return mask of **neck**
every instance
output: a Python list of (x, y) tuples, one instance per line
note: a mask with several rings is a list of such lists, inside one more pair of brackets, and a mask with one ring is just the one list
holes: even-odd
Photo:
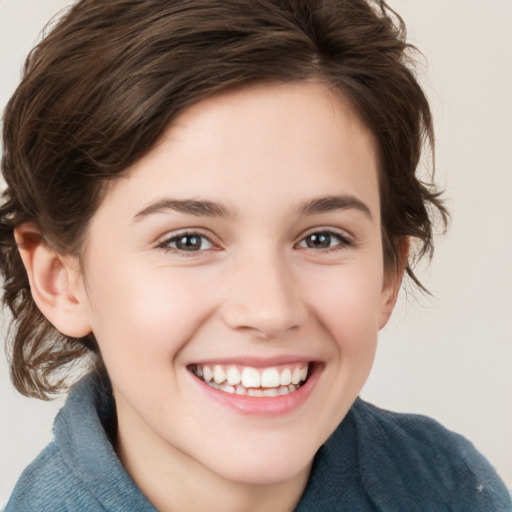
[(137, 421), (128, 423), (129, 428), (118, 427), (116, 449), (122, 464), (141, 491), (160, 512), (174, 512), (194, 510), (196, 512), (237, 512), (241, 510), (249, 512), (278, 512), (293, 511), (298, 503), (307, 483), (311, 465), (301, 469), (290, 478), (278, 482), (259, 484), (232, 481), (222, 477), (181, 451), (158, 440), (141, 436), (137, 428), (133, 428)]

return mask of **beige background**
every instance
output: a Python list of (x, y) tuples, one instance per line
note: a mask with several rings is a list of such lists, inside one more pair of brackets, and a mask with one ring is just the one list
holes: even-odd
[[(410, 39), (426, 54), (428, 63), (424, 84), (433, 104), (437, 129), (437, 180), (445, 187), (454, 216), (449, 236), (439, 241), (435, 262), (420, 275), (437, 297), (433, 299), (403, 295), (390, 325), (383, 331), (373, 373), (362, 394), (363, 398), (390, 409), (428, 414), (471, 439), (498, 469), (508, 486), (512, 488), (512, 0), (390, 0), (391, 4), (408, 22)], [(45, 403), (19, 397), (9, 384), (5, 360), (0, 358), (0, 508), (4, 504), (19, 474), (51, 437), (51, 423), (62, 402)], [(17, 83), (23, 58), (37, 39), (38, 32), (50, 17), (69, 2), (62, 0), (0, 0), (0, 106), (4, 105)], [(6, 318), (0, 321), (5, 331)]]

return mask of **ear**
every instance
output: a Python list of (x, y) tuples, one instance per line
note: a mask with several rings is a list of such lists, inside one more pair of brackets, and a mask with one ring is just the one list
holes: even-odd
[(20, 255), (27, 273), (33, 299), (42, 313), (62, 334), (77, 338), (85, 336), (91, 332), (86, 311), (86, 296), (82, 278), (78, 269), (76, 258), (64, 257), (51, 250), (43, 239), (37, 226), (33, 223), (26, 222), (16, 227), (14, 233)]
[(400, 240), (396, 241), (399, 251), (399, 260), (397, 265), (393, 268), (385, 269), (385, 273), (382, 292), (382, 304), (379, 322), (379, 329), (382, 329), (387, 323), (395, 307), (408, 259), (410, 243), (408, 237), (402, 237)]

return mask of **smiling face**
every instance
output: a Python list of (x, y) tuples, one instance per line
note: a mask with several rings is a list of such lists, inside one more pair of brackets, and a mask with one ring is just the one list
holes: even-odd
[(122, 461), (143, 489), (143, 468), (158, 468), (168, 474), (215, 475), (221, 479), (247, 484), (271, 484), (306, 477), (315, 452), (339, 424), (361, 390), (373, 362), (378, 330), (384, 325), (393, 307), (399, 278), (385, 278), (382, 252), (377, 164), (372, 138), (346, 104), (319, 83), (259, 86), (222, 94), (192, 106), (175, 121), (155, 148), (114, 185), (93, 217), (84, 250), (83, 290), (76, 292), (97, 340), (114, 389), (119, 423), (118, 448)]

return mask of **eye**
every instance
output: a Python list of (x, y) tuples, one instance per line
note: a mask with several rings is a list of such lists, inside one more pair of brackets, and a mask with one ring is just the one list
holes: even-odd
[(159, 243), (158, 247), (163, 249), (187, 252), (197, 252), (207, 250), (213, 248), (213, 243), (204, 235), (200, 233), (182, 233), (166, 239)]
[(310, 233), (297, 244), (298, 247), (310, 249), (325, 250), (345, 247), (351, 245), (351, 241), (340, 233), (326, 230)]

